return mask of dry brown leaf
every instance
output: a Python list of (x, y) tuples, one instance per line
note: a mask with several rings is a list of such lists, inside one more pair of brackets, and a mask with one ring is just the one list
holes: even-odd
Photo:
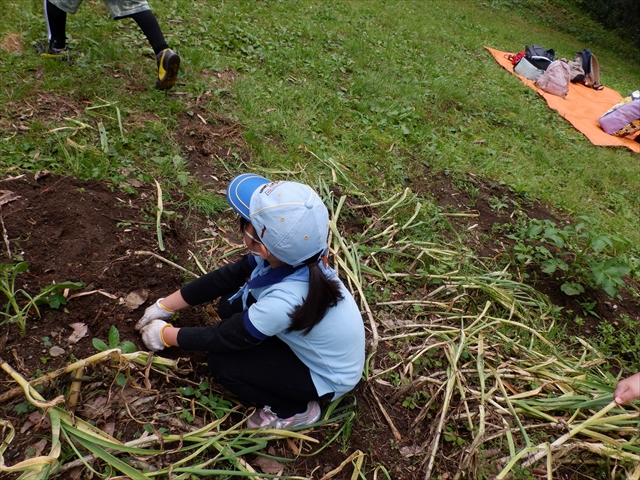
[(33, 422), (35, 424), (41, 421), (41, 420), (43, 416), (42, 412), (38, 411), (33, 411), (28, 417), (29, 421)]
[(68, 471), (67, 474), (69, 480), (80, 480), (82, 476), (82, 474), (85, 468), (84, 466), (77, 466)]
[(105, 397), (96, 397), (89, 400), (84, 404), (83, 409), (84, 415), (89, 419), (94, 419), (102, 417), (106, 413), (111, 412), (107, 409), (107, 405), (108, 399)]
[(39, 442), (38, 442), (30, 447), (30, 449), (27, 449), (28, 453), (27, 452), (27, 457), (34, 458), (40, 456), (47, 445), (47, 439), (42, 438)]
[(38, 428), (46, 430), (50, 428), (51, 424), (49, 418), (45, 415), (38, 411), (35, 411), (30, 414), (28, 418), (29, 422), (31, 422), (38, 425)]
[(262, 457), (260, 457), (255, 460), (255, 463), (259, 466), (263, 473), (277, 475), (281, 475), (284, 469), (283, 465), (278, 462), (274, 460)]
[(62, 348), (58, 346), (54, 346), (49, 350), (49, 354), (53, 357), (57, 357), (63, 355), (65, 352), (66, 351)]
[(131, 311), (135, 310), (147, 300), (149, 292), (147, 289), (139, 289), (128, 294), (124, 301), (127, 308)]
[(421, 446), (417, 445), (412, 445), (410, 446), (406, 446), (401, 448), (400, 451), (401, 454), (406, 457), (410, 457), (424, 454), (424, 450)]
[[(122, 391), (121, 389), (120, 395), (127, 404), (129, 404), (140, 398), (141, 398), (141, 392), (137, 389), (126, 386)], [(152, 397), (154, 398), (157, 396), (153, 395)]]
[(4, 190), (0, 190), (0, 206), (1, 206), (17, 199), (21, 198), (13, 192), (12, 191)]
[(20, 430), (20, 433), (23, 433), (30, 429), (34, 424), (34, 423), (28, 420), (24, 422)]
[(78, 341), (86, 336), (88, 332), (88, 328), (86, 324), (81, 322), (77, 322), (79, 323), (75, 323), (68, 325), (73, 329), (73, 333), (69, 337), (67, 340), (69, 344), (76, 344)]
[[(98, 421), (96, 424), (103, 432), (110, 436), (113, 436), (115, 429), (115, 422), (111, 420), (106, 422), (104, 421)], [(114, 416), (110, 416), (111, 419)]]

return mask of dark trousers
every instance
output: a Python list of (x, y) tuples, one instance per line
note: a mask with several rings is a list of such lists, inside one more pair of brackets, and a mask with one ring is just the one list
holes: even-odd
[[(286, 343), (274, 336), (268, 338), (253, 348), (234, 352), (223, 353), (209, 352), (208, 357), (208, 365), (214, 379), (239, 398), (260, 407), (267, 405), (281, 418), (286, 418), (306, 410), (308, 401), (329, 399), (334, 395), (330, 393), (320, 398), (313, 383), (309, 369), (295, 354)], [(231, 304), (225, 299), (220, 299), (218, 310), (221, 318), (228, 318), (232, 313), (243, 310), (240, 298)]]
[[(52, 47), (59, 49), (65, 48), (66, 44), (66, 25), (67, 13), (48, 1), (45, 4), (45, 17), (48, 29), (48, 35)], [(134, 19), (147, 38), (156, 55), (168, 47), (158, 22), (151, 10), (147, 10), (128, 16)], [(119, 17), (116, 19), (127, 18), (125, 17)]]

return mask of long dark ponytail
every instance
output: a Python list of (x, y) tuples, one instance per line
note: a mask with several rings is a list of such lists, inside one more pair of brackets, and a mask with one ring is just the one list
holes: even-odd
[[(319, 252), (303, 262), (309, 269), (309, 288), (308, 293), (302, 304), (295, 307), (293, 312), (288, 315), (292, 320), (290, 325), (286, 331), (289, 333), (295, 331), (304, 331), (303, 335), (308, 334), (324, 317), (328, 309), (334, 306), (344, 298), (340, 288), (340, 283), (334, 279), (328, 279), (320, 269), (318, 262), (326, 258)], [(248, 222), (245, 218), (240, 217), (240, 229), (242, 235)], [(253, 240), (260, 242), (257, 238)]]
[(292, 320), (287, 332), (298, 331), (303, 331), (303, 335), (307, 334), (323, 319), (326, 314), (328, 309), (334, 306), (344, 298), (340, 288), (340, 283), (335, 279), (328, 279), (321, 270), (317, 262), (323, 261), (318, 253), (304, 262), (309, 267), (309, 288), (307, 296), (301, 305), (296, 306), (293, 312), (288, 315)]

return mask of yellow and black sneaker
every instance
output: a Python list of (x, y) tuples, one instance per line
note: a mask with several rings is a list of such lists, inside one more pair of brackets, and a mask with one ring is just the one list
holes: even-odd
[(49, 58), (58, 58), (64, 61), (68, 64), (72, 64), (71, 63), (67, 47), (61, 49), (55, 48), (50, 44), (46, 45), (40, 42), (36, 42), (34, 45), (37, 54), (42, 57)]
[(176, 82), (180, 63), (180, 57), (170, 49), (166, 48), (157, 55), (158, 77), (156, 84), (156, 89), (165, 90), (172, 88)]

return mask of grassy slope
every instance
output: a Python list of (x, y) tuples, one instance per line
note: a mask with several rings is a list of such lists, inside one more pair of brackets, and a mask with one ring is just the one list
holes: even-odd
[[(623, 149), (594, 147), (531, 91), (493, 61), (483, 45), (514, 52), (533, 42), (555, 49), (559, 56), (569, 56), (587, 46), (598, 54), (604, 84), (625, 94), (637, 87), (640, 69), (622, 42), (577, 17), (555, 2), (499, 1), (481, 3), (460, 0), (408, 1), (229, 1), (225, 2), (177, 0), (152, 4), (171, 45), (183, 55), (183, 97), (153, 91), (154, 63), (145, 40), (130, 21), (112, 22), (100, 1), (83, 5), (77, 15), (69, 17), (68, 31), (75, 64), (72, 68), (55, 61), (44, 61), (31, 54), (29, 44), (44, 37), (45, 26), (37, 4), (30, 10), (11, 0), (0, 19), (0, 39), (13, 32), (23, 35), (25, 50), (21, 55), (0, 51), (0, 70), (7, 86), (0, 91), (3, 138), (12, 136), (11, 124), (41, 92), (55, 92), (56, 97), (96, 105), (118, 101), (128, 134), (121, 140), (113, 107), (78, 113), (75, 119), (95, 125), (77, 132), (73, 140), (89, 149), (62, 148), (61, 134), (49, 131), (63, 125), (36, 118), (27, 123), (32, 129), (0, 143), (0, 153), (6, 166), (57, 169), (80, 176), (107, 177), (117, 182), (125, 179), (117, 167), (128, 166), (140, 179), (149, 180), (151, 174), (173, 181), (169, 174), (182, 166), (178, 148), (170, 139), (176, 114), (198, 95), (211, 91), (209, 109), (239, 119), (253, 153), (253, 166), (273, 170), (305, 171), (310, 176), (327, 173), (327, 167), (305, 151), (302, 145), (322, 158), (335, 158), (350, 167), (359, 189), (374, 199), (400, 189), (411, 172), (407, 160), (414, 158), (453, 172), (473, 172), (502, 181), (569, 212), (596, 216), (609, 228), (640, 241), (640, 165), (638, 155)], [(240, 74), (238, 81), (222, 88), (212, 82), (211, 72), (232, 69)], [(109, 136), (109, 155), (101, 154), (96, 121), (102, 121)], [(146, 121), (133, 121), (142, 113)], [(483, 144), (473, 144), (476, 139), (488, 140)], [(126, 87), (138, 85), (133, 94)]]

